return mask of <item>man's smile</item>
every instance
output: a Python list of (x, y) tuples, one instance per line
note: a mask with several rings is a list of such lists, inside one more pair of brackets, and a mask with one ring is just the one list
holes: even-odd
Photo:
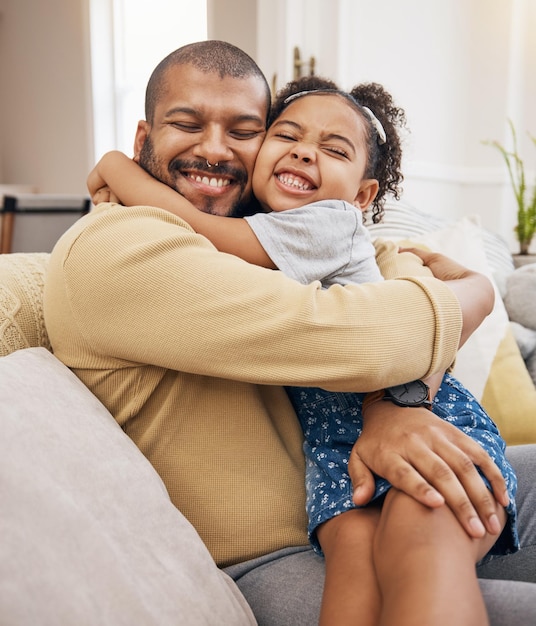
[(222, 187), (229, 186), (232, 181), (227, 178), (217, 177), (213, 176), (209, 177), (207, 175), (203, 175), (191, 173), (186, 173), (185, 176), (190, 179), (197, 183), (201, 183), (204, 185), (208, 185), (212, 187)]

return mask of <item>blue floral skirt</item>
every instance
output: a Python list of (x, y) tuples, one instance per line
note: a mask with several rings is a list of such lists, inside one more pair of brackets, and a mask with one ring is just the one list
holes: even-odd
[[(322, 553), (316, 535), (317, 526), (343, 512), (356, 507), (352, 500), (352, 486), (347, 467), (352, 447), (363, 431), (361, 410), (364, 394), (331, 392), (316, 388), (288, 387), (287, 392), (299, 418), (305, 437), (307, 510), (309, 521), (308, 533), (312, 545), (318, 553)], [(515, 473), (505, 456), (505, 444), (494, 423), (471, 393), (451, 375), (446, 374), (434, 399), (433, 413), (452, 424), (468, 435), (485, 449), (501, 471), (505, 479), (510, 500), (507, 510), (508, 518), (506, 527), (486, 558), (515, 552), (520, 546), (516, 526), (515, 494), (517, 485)], [(374, 500), (383, 497), (390, 487), (390, 483), (381, 477), (376, 477)], [(481, 474), (484, 481), (490, 487), (486, 478)]]

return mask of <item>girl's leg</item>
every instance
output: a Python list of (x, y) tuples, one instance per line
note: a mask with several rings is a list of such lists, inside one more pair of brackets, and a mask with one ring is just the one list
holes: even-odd
[(318, 538), (325, 556), (326, 568), (326, 575), (321, 607), (320, 626), (357, 626), (376, 626), (380, 611), (380, 596), (372, 559), (372, 545), (380, 514), (380, 508), (372, 506), (365, 509), (352, 509), (333, 518), (321, 525), (317, 530)]
[[(447, 506), (434, 509), (428, 509), (396, 489), (391, 489), (385, 500), (374, 542), (374, 562), (382, 597), (382, 612), (378, 624), (399, 626), (422, 624), (429, 626), (469, 626), (485, 625), (489, 623), (485, 606), (475, 572), (475, 565), (497, 540), (497, 536), (488, 535), (478, 540), (470, 539)], [(497, 504), (497, 513), (504, 526), (506, 515), (503, 509)]]

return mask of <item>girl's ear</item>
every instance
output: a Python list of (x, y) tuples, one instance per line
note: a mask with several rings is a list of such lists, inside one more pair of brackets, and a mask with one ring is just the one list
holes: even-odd
[(139, 120), (138, 124), (135, 137), (134, 148), (134, 161), (139, 163), (139, 156), (144, 143), (148, 136), (150, 132), (150, 126), (148, 122), (144, 120)]
[(361, 183), (353, 203), (355, 207), (359, 209), (363, 212), (367, 210), (374, 200), (379, 190), (379, 182), (375, 179), (364, 179)]

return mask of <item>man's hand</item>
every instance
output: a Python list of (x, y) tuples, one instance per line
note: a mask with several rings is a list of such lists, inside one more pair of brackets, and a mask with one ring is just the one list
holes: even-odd
[[(448, 504), (470, 537), (481, 538), (486, 530), (493, 534), (499, 534), (501, 527), (495, 511), (494, 497), (503, 506), (509, 504), (505, 482), (498, 468), (482, 447), (452, 425), (442, 420), (426, 408), (411, 408), (401, 407), (385, 402), (378, 402), (367, 408), (362, 435), (354, 446), (349, 463), (349, 471), (354, 487), (354, 503), (362, 505), (369, 501), (374, 489), (374, 483), (371, 471), (385, 478), (392, 484), (426, 506), (433, 508)], [(489, 491), (474, 466), (478, 465), (492, 486), (493, 496)]]

